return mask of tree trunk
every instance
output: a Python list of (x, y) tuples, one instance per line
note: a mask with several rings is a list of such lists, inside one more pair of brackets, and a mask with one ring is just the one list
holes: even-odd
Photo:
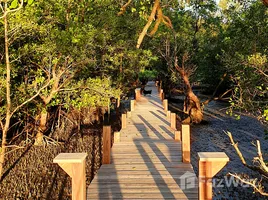
[(190, 116), (191, 120), (191, 122), (196, 123), (200, 123), (203, 119), (203, 114), (199, 99), (198, 98), (193, 92), (190, 83), (189, 78), (187, 74), (184, 69), (179, 69), (181, 70), (178, 70), (186, 86), (186, 94), (185, 92), (186, 97), (184, 103), (184, 112), (188, 114)]
[(45, 130), (46, 132), (47, 126), (48, 113), (47, 111), (43, 111), (40, 115), (40, 123), (38, 129), (38, 131), (35, 138), (35, 142), (34, 145), (40, 146), (44, 144), (44, 140), (43, 138)]
[[(6, 68), (6, 102), (7, 100), (6, 110), (5, 123), (4, 127), (2, 131), (2, 141), (0, 159), (0, 179), (2, 178), (4, 162), (5, 161), (6, 145), (6, 140), (10, 124), (11, 114), (11, 93), (10, 89), (11, 73), (11, 69), (9, 57), (9, 52), (8, 33), (8, 26), (7, 15), (5, 15), (4, 18), (4, 30), (5, 48)], [(7, 6), (7, 0), (5, 3), (4, 13), (7, 12), (8, 7)]]

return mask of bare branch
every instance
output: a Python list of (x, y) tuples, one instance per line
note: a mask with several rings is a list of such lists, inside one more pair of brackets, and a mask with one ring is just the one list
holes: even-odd
[(128, 0), (128, 2), (121, 7), (120, 12), (119, 11), (117, 15), (119, 16), (124, 14), (126, 10), (126, 9), (130, 4), (132, 1), (133, 0)]
[(263, 75), (268, 78), (268, 74), (267, 74), (263, 71), (260, 69), (256, 67), (253, 67)]
[(2, 120), (0, 120), (1, 129), (2, 129), (3, 131), (4, 127)]
[(223, 82), (224, 81), (226, 76), (227, 76), (227, 73), (225, 73), (221, 78), (220, 82), (219, 83), (213, 93), (211, 97), (201, 104), (206, 105), (209, 103), (213, 100), (214, 100), (216, 94), (220, 86)]
[(247, 164), (243, 156), (243, 155), (238, 147), (238, 143), (235, 143), (232, 136), (231, 132), (228, 131), (224, 133), (227, 134), (229, 136), (231, 143), (235, 149), (240, 159), (243, 164), (243, 165), (247, 165)]
[(47, 77), (50, 77), (50, 75), (49, 71), (42, 66), (37, 63), (31, 61), (32, 64), (38, 67), (44, 72), (46, 73)]
[(235, 174), (229, 173), (229, 175), (230, 175), (244, 183), (253, 187), (255, 189), (253, 190), (259, 193), (264, 196), (268, 196), (268, 192), (267, 194), (264, 190), (264, 188), (261, 183), (262, 182), (257, 182), (257, 179), (255, 179), (252, 181), (250, 181), (246, 180)]
[(38, 96), (40, 95), (38, 94), (40, 94), (42, 90), (49, 86), (50, 82), (51, 81), (47, 81), (47, 83), (37, 91), (37, 93), (27, 100), (25, 101), (15, 108), (11, 114), (11, 116), (19, 109), (24, 106), (24, 105), (28, 103)]
[(261, 150), (260, 142), (258, 139), (256, 145), (258, 156), (259, 157), (256, 157), (253, 159), (259, 161), (260, 165), (260, 166), (264, 172), (265, 171), (268, 172), (268, 168), (265, 163), (263, 159), (262, 153)]
[(151, 25), (153, 20), (154, 20), (156, 13), (157, 9), (160, 5), (160, 1), (159, 0), (155, 0), (154, 5), (152, 9), (151, 13), (148, 19), (147, 23), (144, 27), (142, 31), (139, 36), (137, 43), (137, 46), (135, 47), (139, 48), (142, 42), (145, 35), (146, 35), (147, 31)]
[[(243, 164), (243, 165), (252, 170), (259, 172), (261, 174), (266, 176), (267, 178), (268, 176), (268, 172), (267, 167), (264, 162), (262, 158), (262, 157), (261, 153), (258, 155), (261, 156), (261, 157), (254, 158), (255, 161), (259, 161), (259, 166), (248, 165), (245, 160), (242, 153), (241, 152), (238, 147), (238, 143), (235, 143), (232, 136), (231, 132), (228, 131), (224, 133), (229, 136), (231, 143), (234, 147), (240, 159)], [(260, 148), (260, 144), (257, 148), (259, 149)], [(262, 161), (264, 166), (261, 165)]]
[(21, 0), (20, 4), (18, 8), (5, 11), (4, 12), (2, 16), (0, 16), (0, 19), (2, 19), (6, 17), (9, 13), (15, 12), (19, 10), (23, 7), (24, 2), (25, 1)]

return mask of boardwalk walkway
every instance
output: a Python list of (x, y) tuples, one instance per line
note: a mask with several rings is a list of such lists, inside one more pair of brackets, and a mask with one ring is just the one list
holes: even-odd
[[(166, 120), (166, 115), (163, 109), (162, 103), (158, 96), (157, 88), (151, 82), (146, 86), (146, 90), (152, 90), (152, 94), (142, 98), (138, 101), (134, 111), (131, 112), (131, 116), (128, 120), (126, 129), (121, 129), (121, 142), (113, 144), (112, 151), (112, 164), (102, 165), (87, 191), (87, 199), (113, 199), (117, 200), (122, 199), (198, 199), (198, 184), (191, 164), (182, 163), (181, 150), (181, 143), (174, 140), (174, 131), (170, 127), (170, 122)], [(189, 186), (189, 180), (184, 178), (193, 178), (195, 184)]]

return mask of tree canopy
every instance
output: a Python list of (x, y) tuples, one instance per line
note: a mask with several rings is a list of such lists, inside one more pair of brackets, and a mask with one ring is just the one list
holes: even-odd
[(217, 95), (231, 103), (227, 114), (239, 116), (236, 111), (242, 111), (250, 113), (264, 123), (268, 122), (268, 62), (267, 58), (268, 46), (268, 0), (237, 1), (231, 0), (222, 0), (218, 1), (204, 0), (170, 0), (127, 0), (75, 0), (0, 0), (0, 40), (0, 69), (1, 73), (0, 82), (0, 114), (2, 142), (0, 158), (0, 174), (2, 174), (7, 142), (13, 135), (9, 127), (14, 126), (19, 129), (23, 129), (30, 120), (35, 128), (31, 130), (37, 137), (33, 137), (37, 144), (43, 144), (43, 135), (52, 130), (48, 120), (59, 107), (67, 112), (74, 110), (80, 111), (85, 108), (102, 107), (109, 108), (111, 98), (120, 98), (121, 93), (125, 93), (137, 83), (139, 79), (159, 78), (163, 81), (163, 85), (171, 94), (172, 88), (183, 88), (186, 95), (185, 113), (192, 117), (192, 122), (199, 123), (202, 119), (202, 109), (205, 104), (196, 97), (191, 88), (193, 82), (206, 85), (213, 94), (213, 99)]

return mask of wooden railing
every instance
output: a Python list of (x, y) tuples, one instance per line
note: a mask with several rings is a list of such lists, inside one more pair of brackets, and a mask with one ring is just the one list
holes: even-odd
[[(199, 188), (199, 200), (212, 200), (212, 178), (226, 165), (230, 158), (223, 152), (199, 152), (198, 154), (199, 160), (199, 164), (198, 168), (199, 172), (198, 174)], [(168, 110), (168, 100), (164, 98), (164, 92), (162, 88), (158, 88), (159, 94), (160, 99), (163, 101), (163, 105), (168, 121), (170, 120), (170, 125), (174, 132), (174, 139), (177, 141), (181, 141), (182, 149), (182, 162), (186, 163), (190, 163), (191, 159), (190, 144), (190, 124), (182, 124), (178, 131), (176, 125), (176, 113), (172, 113), (172, 112)]]
[[(223, 152), (198, 152), (199, 162), (199, 171), (198, 175), (199, 185), (199, 200), (212, 200), (212, 178), (226, 165), (229, 160), (228, 156)], [(72, 200), (86, 200), (86, 182), (85, 165), (86, 153), (61, 153), (52, 161), (58, 164), (72, 179)], [(158, 88), (159, 93), (159, 97), (163, 100), (163, 105), (165, 112), (166, 110), (168, 120), (170, 120), (170, 125), (174, 132), (174, 139), (177, 141), (181, 141), (182, 149), (182, 162), (186, 163), (190, 163), (191, 160), (190, 155), (190, 124), (182, 124), (179, 131), (177, 130), (176, 123), (176, 113), (171, 113), (168, 109), (168, 101), (163, 99), (164, 97), (164, 92), (162, 88)], [(103, 126), (103, 157), (102, 164), (111, 164), (111, 126)], [(121, 122), (122, 124), (122, 129), (127, 127), (127, 118), (131, 117), (131, 113), (126, 114), (122, 114)], [(120, 142), (120, 132), (114, 132), (114, 142)], [(131, 111), (133, 111), (135, 107), (135, 100), (131, 100)], [(139, 94), (136, 94), (136, 98), (139, 98)]]

